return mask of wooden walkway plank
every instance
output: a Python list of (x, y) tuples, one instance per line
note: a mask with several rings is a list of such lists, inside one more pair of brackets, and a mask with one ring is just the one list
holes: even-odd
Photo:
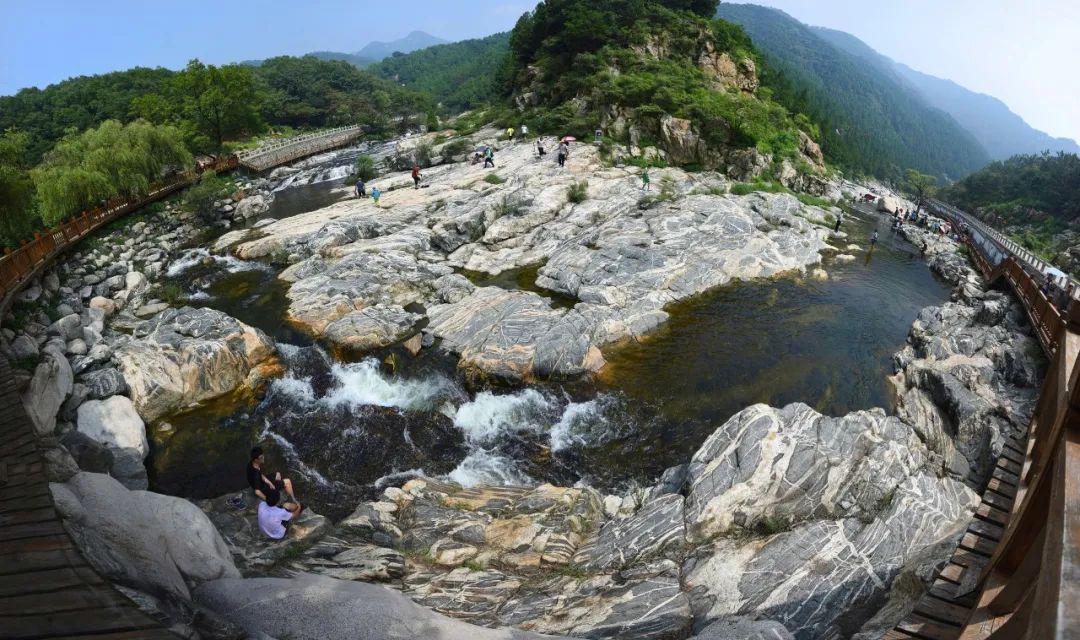
[(96, 640), (176, 640), (176, 636), (163, 628), (161, 623), (137, 608), (134, 603), (97, 574), (87, 563), (66, 532), (54, 507), (42, 458), (32, 426), (14, 386), (10, 364), (0, 355), (0, 409), (3, 449), (0, 455), (3, 476), (0, 480), (0, 640), (34, 640), (46, 638), (92, 638)]

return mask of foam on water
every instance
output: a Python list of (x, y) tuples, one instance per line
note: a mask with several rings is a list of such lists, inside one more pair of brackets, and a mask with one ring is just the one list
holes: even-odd
[(218, 266), (231, 273), (260, 269), (269, 270), (270, 266), (258, 261), (246, 261), (230, 256), (211, 255), (205, 247), (186, 250), (180, 257), (173, 261), (165, 272), (165, 276), (174, 277), (180, 275), (189, 269), (200, 264), (207, 258), (211, 258)]
[(427, 477), (429, 474), (422, 468), (416, 468), (403, 471), (393, 471), (376, 479), (372, 484), (375, 488), (383, 488), (391, 484), (395, 484), (400, 481), (405, 479), (417, 477)]
[(468, 454), (464, 460), (452, 471), (448, 474), (447, 478), (465, 487), (469, 487), (481, 485), (532, 485), (536, 482), (526, 474), (519, 470), (511, 459), (481, 448)]
[(309, 405), (314, 403), (316, 399), (311, 377), (297, 378), (291, 374), (284, 377), (276, 379), (271, 383), (271, 393), (278, 394), (288, 398), (293, 401), (303, 405)]
[(585, 402), (577, 403), (572, 402), (567, 405), (560, 419), (550, 430), (550, 443), (553, 451), (559, 451), (577, 445), (584, 445), (589, 444), (589, 435), (595, 435), (597, 431), (607, 431), (607, 418), (602, 414), (599, 399), (594, 399)]
[(555, 401), (535, 389), (529, 388), (512, 394), (497, 395), (487, 391), (479, 393), (473, 401), (465, 403), (458, 408), (454, 417), (454, 425), (462, 430), (469, 442), (480, 444), (490, 444), (500, 435), (525, 429), (538, 430), (544, 422), (545, 414), (550, 414), (555, 408)]
[(383, 374), (377, 360), (369, 358), (357, 363), (346, 364), (336, 363), (332, 365), (331, 372), (336, 384), (320, 401), (331, 407), (345, 406), (352, 407), (371, 405), (409, 410), (433, 410), (447, 394), (455, 392), (454, 384), (442, 377), (434, 377), (411, 379), (391, 378)]

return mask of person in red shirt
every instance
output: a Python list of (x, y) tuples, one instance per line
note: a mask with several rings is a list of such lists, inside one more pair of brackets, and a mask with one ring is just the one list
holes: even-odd
[(414, 181), (414, 185), (416, 189), (420, 188), (421, 175), (420, 171), (420, 167), (418, 164), (414, 164), (414, 166), (412, 169), (412, 177)]

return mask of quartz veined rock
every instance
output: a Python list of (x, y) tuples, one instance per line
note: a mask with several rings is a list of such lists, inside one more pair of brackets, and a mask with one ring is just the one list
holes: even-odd
[(185, 307), (181, 309), (169, 309), (135, 327), (132, 338), (117, 345), (113, 357), (125, 379), (133, 402), (144, 420), (152, 421), (165, 415), (224, 394), (251, 382), (250, 377), (262, 375), (262, 367), (273, 363), (276, 347), (266, 334), (213, 309)]
[[(350, 343), (360, 350), (383, 345), (397, 332), (371, 329), (368, 316), (353, 315), (379, 305), (423, 308), (431, 324), (427, 333), (443, 340), (439, 347), (460, 357), (463, 368), (479, 377), (515, 381), (576, 376), (594, 371), (605, 364), (599, 350), (608, 343), (645, 336), (668, 318), (664, 306), (736, 280), (769, 277), (819, 262), (828, 231), (810, 221), (825, 217), (789, 194), (713, 195), (722, 180), (711, 174), (689, 174), (678, 169), (659, 169), (653, 180), (673, 184), (671, 200), (643, 203), (636, 169), (604, 168), (592, 146), (577, 148), (565, 172), (552, 173), (550, 164), (536, 161), (530, 145), (512, 145), (500, 151), (499, 170), (512, 178), (495, 186), (483, 179), (492, 172), (462, 162), (428, 169), (425, 189), (395, 189), (408, 183), (408, 173), (378, 179), (384, 198), (379, 208), (367, 199), (347, 199), (320, 210), (280, 220), (256, 230), (226, 235), (214, 247), (247, 259), (285, 252), (293, 264), (280, 275), (290, 285), (288, 318), (292, 323), (335, 346)], [(533, 291), (440, 286), (456, 267), (491, 274), (541, 264)], [(587, 200), (575, 204), (567, 198), (570, 185), (587, 179)], [(544, 290), (580, 301), (572, 310), (553, 305)]]

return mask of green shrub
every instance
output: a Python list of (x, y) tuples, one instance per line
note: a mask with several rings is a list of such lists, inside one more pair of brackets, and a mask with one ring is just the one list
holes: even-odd
[(411, 169), (415, 164), (425, 168), (432, 166), (432, 145), (428, 142), (423, 142), (413, 149), (402, 151), (392, 156), (388, 156), (385, 162), (388, 169), (398, 171), (403, 171)]
[(523, 212), (525, 207), (521, 200), (511, 196), (505, 196), (493, 206), (497, 217), (514, 216), (519, 215)]
[(370, 156), (366, 155), (359, 155), (356, 160), (354, 177), (365, 181), (366, 182), (371, 180), (378, 176), (374, 159)]
[(815, 206), (823, 208), (828, 207), (832, 205), (831, 201), (824, 198), (814, 196), (810, 194), (802, 193), (795, 193), (796, 197), (804, 204), (810, 206)]
[(583, 180), (575, 182), (568, 187), (568, 198), (569, 202), (577, 204), (585, 201), (588, 196), (588, 181)]
[(467, 139), (459, 138), (446, 143), (440, 150), (440, 154), (443, 158), (443, 163), (452, 162), (454, 157), (460, 156), (466, 154), (470, 149), (470, 143)]
[(507, 181), (503, 178), (493, 173), (485, 176), (484, 181), (490, 184), (494, 184), (496, 185), (505, 183)]
[(172, 283), (165, 283), (155, 288), (152, 296), (157, 298), (171, 306), (175, 306), (183, 300), (184, 296), (184, 291), (178, 284)]
[(201, 176), (198, 182), (187, 190), (184, 197), (184, 204), (205, 219), (213, 217), (214, 213), (213, 203), (227, 195), (233, 188), (232, 181), (216, 175), (214, 171), (206, 171)]

